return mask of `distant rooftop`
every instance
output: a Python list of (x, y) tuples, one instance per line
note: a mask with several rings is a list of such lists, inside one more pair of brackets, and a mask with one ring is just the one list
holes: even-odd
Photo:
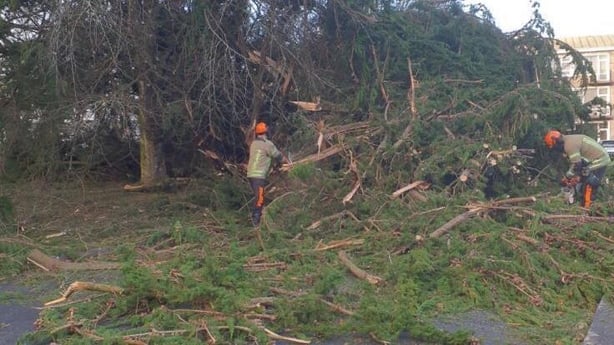
[(567, 37), (559, 38), (561, 41), (565, 42), (577, 50), (599, 48), (603, 47), (614, 48), (614, 34), (610, 35), (588, 36)]

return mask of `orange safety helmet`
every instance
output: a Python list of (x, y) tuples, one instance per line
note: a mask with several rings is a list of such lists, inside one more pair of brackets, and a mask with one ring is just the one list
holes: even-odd
[(255, 134), (258, 135), (264, 134), (267, 133), (268, 129), (267, 125), (263, 122), (260, 122), (256, 124), (255, 129)]
[(552, 149), (560, 139), (562, 135), (559, 131), (553, 130), (549, 130), (546, 134), (544, 138), (544, 142), (546, 146), (548, 149)]

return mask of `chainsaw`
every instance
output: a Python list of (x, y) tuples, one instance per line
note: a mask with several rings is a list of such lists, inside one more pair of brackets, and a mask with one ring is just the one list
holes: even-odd
[(561, 190), (564, 200), (569, 204), (573, 204), (575, 200), (575, 195), (580, 192), (581, 188), (580, 177), (578, 176), (574, 176), (572, 177), (564, 177), (561, 181)]

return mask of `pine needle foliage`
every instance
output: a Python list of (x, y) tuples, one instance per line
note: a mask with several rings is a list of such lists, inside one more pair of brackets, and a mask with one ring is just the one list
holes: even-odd
[[(113, 280), (125, 293), (103, 298), (93, 294), (87, 302), (44, 309), (36, 336), (70, 345), (97, 342), (83, 334), (103, 336), (103, 343), (118, 343), (122, 337), (156, 331), (167, 332), (148, 335), (152, 344), (194, 344), (215, 339), (218, 343), (239, 344), (266, 343), (265, 328), (300, 338), (328, 338), (348, 333), (393, 342), (402, 334), (437, 344), (466, 344), (471, 334), (444, 332), (434, 324), (441, 317), (474, 310), (489, 310), (517, 328), (528, 343), (575, 343), (600, 298), (612, 293), (611, 270), (614, 231), (610, 223), (552, 217), (557, 214), (580, 215), (580, 210), (555, 196), (562, 162), (540, 146), (544, 129), (571, 129), (575, 118), (586, 111), (554, 63), (553, 31), (535, 9), (534, 18), (520, 31), (506, 35), (494, 26), (487, 10), (473, 6), (467, 13), (459, 1), (348, 1), (260, 1), (187, 2), (176, 8), (169, 2), (152, 3), (150, 28), (156, 28), (155, 60), (142, 60), (155, 95), (150, 115), (172, 175), (192, 174), (202, 178), (185, 188), (114, 198), (111, 209), (124, 212), (101, 227), (90, 218), (78, 218), (91, 200), (77, 207), (75, 199), (88, 199), (83, 190), (66, 188), (81, 198), (52, 194), (53, 203), (63, 199), (70, 208), (30, 216), (44, 226), (69, 213), (79, 245), (46, 242), (49, 226), (30, 233), (53, 253), (61, 253), (76, 261), (89, 240), (111, 243), (113, 258), (123, 262), (119, 279)], [(35, 176), (61, 172), (66, 150), (91, 165), (125, 162), (134, 154), (138, 132), (129, 119), (139, 108), (133, 83), (143, 74), (133, 70), (131, 56), (141, 56), (118, 35), (123, 7), (108, 9), (100, 2), (61, 2), (74, 12), (51, 12), (56, 14), (87, 13), (89, 21), (54, 27), (48, 42), (58, 43), (54, 65), (45, 65), (40, 45), (24, 46), (10, 58), (26, 57), (25, 65), (42, 72), (41, 80), (15, 73), (13, 83), (41, 84), (33, 109), (26, 108), (25, 95), (14, 109), (3, 110), (2, 130), (17, 129), (18, 135), (3, 143), (3, 158)], [(255, 119), (267, 119), (277, 144), (302, 157), (334, 145), (342, 148), (339, 154), (318, 162), (297, 165), (288, 173), (272, 173), (262, 225), (255, 230), (247, 220), (252, 198), (241, 167), (246, 157), (245, 139)], [(27, 243), (2, 241), (3, 275), (26, 271)], [(79, 116), (74, 111), (96, 110), (94, 125), (76, 137), (63, 137), (63, 130)], [(256, 50), (292, 71), (292, 81), (283, 93), (284, 77), (247, 57)], [(317, 113), (295, 111), (287, 101), (321, 97), (323, 110)], [(377, 285), (356, 277), (339, 257), (341, 249), (357, 267), (381, 279)], [(456, 217), (478, 207), (482, 209), (438, 238), (430, 235)], [(12, 196), (3, 208), (7, 223), (26, 218)], [(533, 205), (498, 206), (491, 201), (537, 195)], [(614, 215), (611, 198), (597, 201), (593, 216)], [(78, 46), (53, 40), (78, 27)], [(221, 159), (204, 161), (194, 146), (216, 152)], [(417, 180), (425, 184), (397, 196), (392, 193)], [(83, 333), (66, 331), (65, 324), (79, 319)], [(92, 39), (94, 33), (105, 34), (105, 45)], [(132, 27), (132, 43), (139, 43), (139, 31)], [(39, 198), (29, 198), (25, 204), (38, 206)], [(343, 247), (321, 248), (345, 240)], [(578, 73), (591, 73), (585, 65)]]

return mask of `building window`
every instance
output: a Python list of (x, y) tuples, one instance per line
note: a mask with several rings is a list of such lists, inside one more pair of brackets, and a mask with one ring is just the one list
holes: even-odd
[(588, 87), (582, 91), (578, 91), (578, 95), (581, 99), (583, 103), (587, 103), (598, 97), (605, 101), (609, 105), (603, 107), (596, 105), (592, 107), (591, 117), (611, 116), (611, 108), (609, 104), (611, 103), (610, 90), (610, 86), (605, 86), (603, 87)]
[(586, 54), (585, 57), (590, 61), (595, 72), (596, 78), (598, 82), (605, 82), (610, 81), (609, 60), (609, 55), (607, 54), (592, 55)]
[(607, 121), (602, 121), (604, 122), (599, 122), (597, 126), (598, 134), (598, 139), (599, 141), (604, 140), (609, 140), (609, 133), (610, 133), (609, 129), (609, 125)]
[[(590, 61), (596, 77), (596, 82), (606, 82), (610, 81), (610, 56), (607, 54), (595, 54), (597, 55), (584, 54), (585, 58)], [(571, 56), (567, 55), (560, 55), (561, 71), (563, 77), (571, 78), (572, 77), (576, 67), (572, 62)]]

